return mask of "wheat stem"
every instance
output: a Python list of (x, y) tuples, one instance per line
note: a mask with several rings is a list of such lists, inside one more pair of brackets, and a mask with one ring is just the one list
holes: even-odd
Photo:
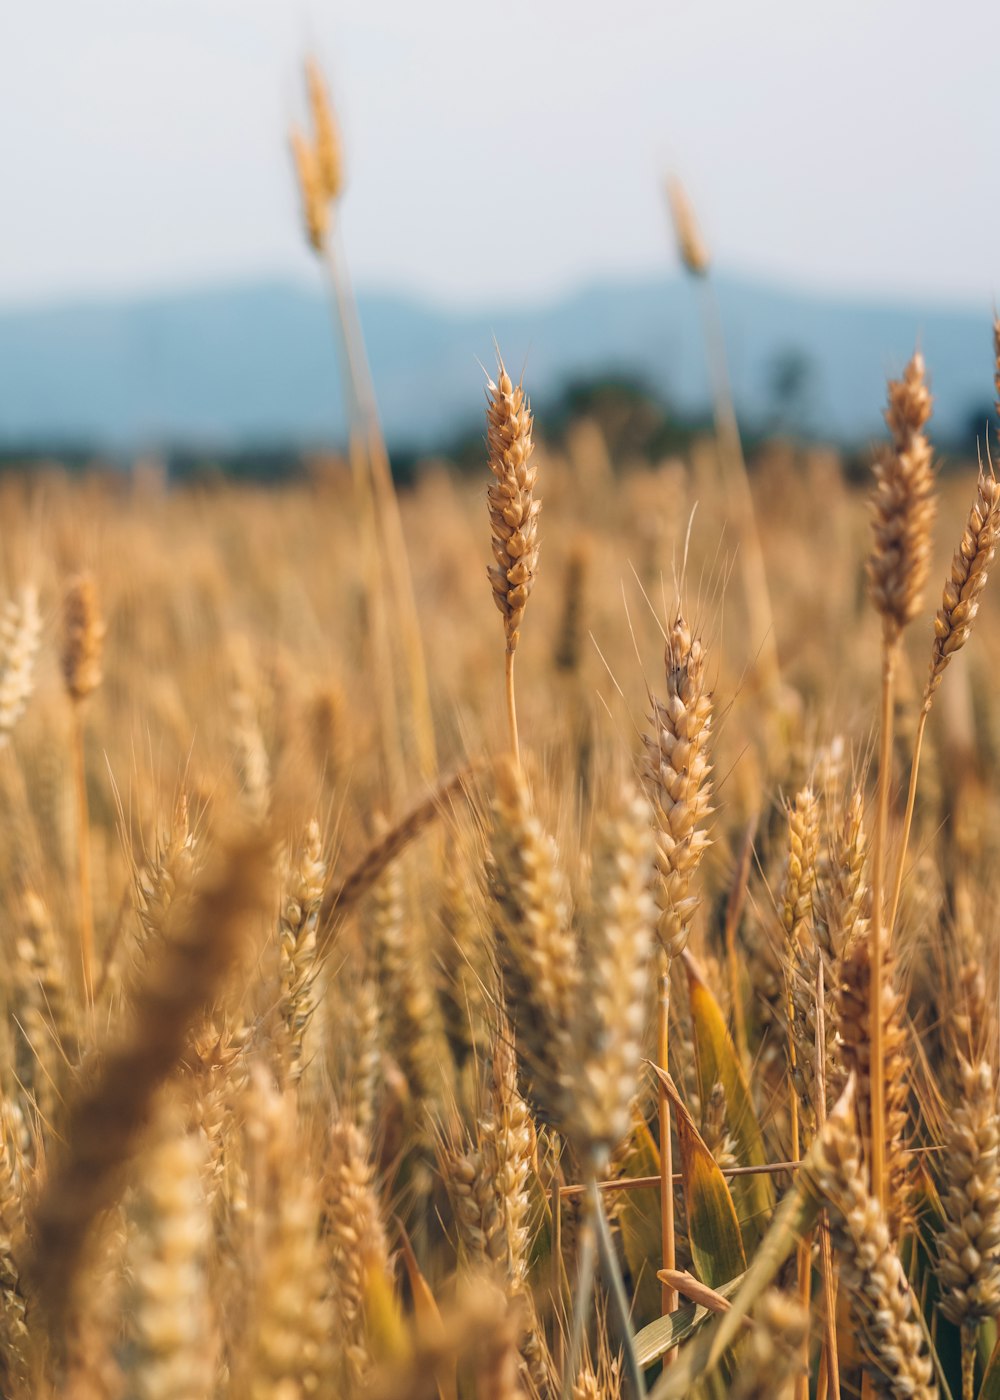
[[(661, 1222), (661, 1251), (664, 1270), (675, 1269), (676, 1260), (671, 1123), (669, 1100), (663, 1080), (658, 1078)], [(668, 1059), (669, 1041), (669, 957), (661, 950), (659, 958), (657, 1021), (657, 1062), (665, 1071), (669, 1071)], [(669, 1283), (663, 1283), (661, 1297), (662, 1311), (666, 1316), (678, 1306), (678, 1293)], [(664, 1359), (668, 1365), (676, 1353), (674, 1349)]]
[(898, 631), (887, 621), (883, 631), (880, 726), (880, 741), (875, 832), (873, 846), (871, 945), (871, 972), (869, 1014), (871, 1066), (871, 1193), (882, 1207), (886, 1208), (885, 1155), (885, 1102), (882, 998), (885, 931), (883, 912), (883, 897), (887, 836), (889, 791), (891, 779), (894, 680), (899, 641)]
[(591, 1207), (596, 1221), (598, 1245), (608, 1279), (612, 1299), (618, 1315), (626, 1366), (631, 1382), (634, 1395), (640, 1400), (644, 1400), (646, 1393), (644, 1378), (638, 1360), (628, 1300), (617, 1256), (614, 1248), (596, 1180), (592, 1178), (589, 1184)]
[(509, 650), (506, 654), (505, 680), (506, 704), (512, 756), (516, 765), (520, 768), (520, 757), (514, 681), (514, 667), (515, 653)]
[[(829, 1220), (825, 1210), (819, 1220), (821, 1274), (824, 1299), (824, 1347), (825, 1365), (820, 1375), (820, 1382), (825, 1384), (827, 1394), (834, 1400), (840, 1400), (839, 1358), (836, 1317), (837, 1297), (837, 1284), (834, 1272)], [(817, 970), (816, 1003), (816, 1048), (818, 1091), (816, 1097), (816, 1131), (821, 1133), (827, 1117), (826, 1050), (825, 1011), (826, 996), (823, 959), (819, 958)]]
[(923, 708), (920, 714), (916, 731), (912, 756), (906, 807), (890, 907), (886, 923), (886, 937), (891, 942), (897, 916), (903, 878), (906, 855), (914, 811), (920, 761), (929, 708)]
[(961, 1333), (962, 1400), (974, 1400), (975, 1392), (975, 1368), (977, 1349), (978, 1319), (962, 1323)]
[(701, 281), (701, 311), (712, 389), (716, 431), (722, 452), (725, 481), (734, 498), (734, 512), (741, 543), (740, 553), (749, 618), (754, 643), (759, 647), (758, 666), (764, 690), (773, 694), (780, 683), (780, 672), (769, 590), (756, 515), (731, 388), (721, 314), (711, 277), (706, 275)]
[(364, 443), (373, 495), (374, 518), (380, 534), (382, 554), (400, 625), (400, 638), (407, 670), (418, 764), (422, 778), (429, 782), (437, 773), (437, 758), (426, 661), (405, 536), (379, 413), (358, 310), (339, 233), (338, 223), (325, 243), (326, 260), (333, 288), (351, 386), (351, 397)]
[(586, 1208), (579, 1229), (577, 1282), (569, 1348), (562, 1379), (561, 1400), (572, 1400), (573, 1387), (579, 1368), (585, 1330), (590, 1311), (595, 1281), (597, 1245), (595, 1201), (600, 1200), (592, 1180), (586, 1187)]

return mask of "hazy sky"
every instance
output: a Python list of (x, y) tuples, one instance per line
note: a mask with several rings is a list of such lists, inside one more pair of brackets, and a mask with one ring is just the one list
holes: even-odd
[(4, 0), (0, 38), (0, 304), (260, 274), (312, 275), (301, 241), (284, 137), (288, 120), (300, 110), (299, 59), (312, 46), (333, 80), (350, 158), (343, 227), (357, 281), (460, 302), (548, 296), (595, 276), (647, 273), (673, 264), (660, 190), (661, 171), (674, 167), (689, 185), (720, 265), (814, 287), (973, 300), (1000, 296), (1000, 91), (996, 76), (1000, 6), (989, 0), (919, 6), (899, 0), (647, 0), (505, 0), (157, 0)]

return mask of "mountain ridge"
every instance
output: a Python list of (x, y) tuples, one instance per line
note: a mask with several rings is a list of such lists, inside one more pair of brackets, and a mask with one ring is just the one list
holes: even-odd
[[(302, 448), (339, 442), (344, 431), (335, 335), (323, 290), (294, 280), (264, 278), (107, 299), (86, 297), (0, 310), (0, 445), (87, 442), (110, 452), (127, 453), (162, 446), (228, 447), (266, 441)], [(431, 450), (479, 422), (483, 364), (490, 365), (495, 335), (512, 370), (525, 366), (532, 397), (540, 410), (575, 379), (615, 373), (638, 378), (683, 414), (703, 411), (710, 398), (695, 286), (680, 276), (597, 281), (544, 303), (498, 303), (492, 307), (440, 307), (414, 294), (387, 290), (361, 292), (359, 304), (387, 437), (392, 445)], [(855, 444), (880, 432), (885, 375), (898, 372), (917, 342), (925, 352), (937, 400), (935, 429), (941, 441), (966, 435), (974, 411), (986, 410), (992, 396), (991, 307), (975, 308), (836, 297), (728, 274), (715, 280), (737, 406), (749, 426), (766, 426), (782, 408), (777, 385), (783, 367), (796, 393), (783, 407), (799, 430)]]

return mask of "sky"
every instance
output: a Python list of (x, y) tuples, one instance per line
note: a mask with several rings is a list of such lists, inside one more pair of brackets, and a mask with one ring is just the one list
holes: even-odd
[(362, 286), (402, 290), (442, 305), (531, 303), (598, 279), (643, 277), (676, 267), (662, 196), (662, 174), (675, 170), (689, 187), (719, 268), (836, 294), (978, 303), (1000, 295), (1000, 210), (998, 206), (1000, 6), (989, 0), (920, 7), (897, 0), (760, 0), (505, 0), (109, 0), (4, 0), (0, 14), (0, 306), (155, 291), (262, 275), (307, 279), (318, 275), (301, 239), (285, 138), (289, 121), (303, 113), (300, 60), (311, 49), (330, 76), (346, 142), (349, 180), (341, 217), (354, 277)]

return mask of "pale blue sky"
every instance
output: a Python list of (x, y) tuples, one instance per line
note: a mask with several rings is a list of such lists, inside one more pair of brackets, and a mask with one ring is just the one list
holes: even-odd
[(804, 0), (575, 0), (509, 0), (503, 5), (457, 0), (5, 0), (0, 36), (0, 304), (182, 285), (258, 274), (313, 275), (300, 241), (284, 140), (288, 119), (300, 109), (299, 58), (311, 45), (332, 77), (348, 144), (350, 184), (344, 207), (345, 235), (357, 281), (456, 302), (547, 297), (599, 275), (643, 275), (673, 265), (658, 181), (664, 168), (678, 169), (695, 197), (720, 265), (784, 282), (838, 291), (973, 300), (1000, 295), (1000, 203), (996, 194), (1000, 105), (996, 78), (1000, 7), (988, 0), (919, 7), (901, 0), (846, 0), (825, 6)]

